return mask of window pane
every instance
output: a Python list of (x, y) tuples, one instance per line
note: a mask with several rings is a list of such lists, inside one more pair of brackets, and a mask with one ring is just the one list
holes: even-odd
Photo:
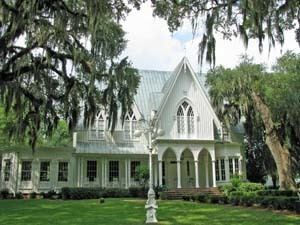
[(29, 181), (31, 180), (31, 176), (32, 162), (30, 161), (24, 161), (22, 162), (21, 175), (21, 181)]
[(239, 159), (237, 158), (233, 159), (235, 160), (235, 174), (238, 174), (239, 170)]
[(137, 175), (137, 169), (140, 165), (140, 161), (131, 161), (131, 168), (130, 172), (131, 174), (131, 178), (133, 178), (137, 181), (138, 180)]
[(229, 158), (229, 167), (230, 177), (232, 177), (233, 173), (233, 159), (231, 158)]
[(41, 162), (40, 167), (40, 181), (46, 182), (50, 181), (50, 161), (44, 161), (46, 162)]
[(4, 181), (9, 181), (10, 177), (11, 169), (11, 160), (7, 159), (8, 160), (5, 160), (4, 177)]
[(97, 176), (97, 161), (93, 160), (88, 160), (87, 163), (87, 177), (89, 181), (95, 181), (95, 179)]
[(226, 180), (225, 165), (225, 160), (223, 159), (220, 160), (221, 164), (221, 180)]
[(120, 180), (119, 179), (119, 161), (109, 161), (109, 182), (116, 181)]
[(59, 162), (58, 175), (58, 181), (65, 182), (69, 181), (68, 180), (68, 162)]
[(216, 160), (215, 164), (216, 176), (216, 181), (219, 181), (220, 179), (219, 163), (219, 160)]

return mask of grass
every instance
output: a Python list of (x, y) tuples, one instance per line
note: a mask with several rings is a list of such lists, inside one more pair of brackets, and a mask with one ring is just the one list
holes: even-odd
[[(145, 201), (134, 199), (106, 199), (105, 204), (99, 204), (97, 200), (66, 201), (58, 200), (0, 200), (0, 225), (97, 225), (135, 225), (144, 224), (145, 212), (144, 207)], [(246, 208), (241, 208), (221, 205), (203, 204), (180, 201), (160, 201), (158, 213), (159, 224), (166, 225), (197, 225), (264, 225), (268, 224), (275, 225), (300, 225), (300, 217), (295, 215), (285, 215), (265, 210)]]

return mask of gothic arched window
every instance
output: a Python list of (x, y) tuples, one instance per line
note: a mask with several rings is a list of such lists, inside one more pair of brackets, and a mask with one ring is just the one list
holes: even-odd
[(177, 112), (177, 132), (180, 134), (193, 134), (195, 129), (194, 120), (194, 112), (192, 106), (187, 102), (185, 101), (178, 107)]
[(134, 134), (134, 132), (137, 128), (137, 124), (138, 122), (135, 115), (134, 114), (132, 110), (130, 110), (125, 117), (124, 124), (124, 139), (128, 140), (133, 139), (135, 139)]
[(105, 126), (106, 118), (104, 112), (100, 111), (96, 116), (95, 122), (93, 126), (90, 128), (89, 137), (90, 140), (103, 140), (104, 138)]

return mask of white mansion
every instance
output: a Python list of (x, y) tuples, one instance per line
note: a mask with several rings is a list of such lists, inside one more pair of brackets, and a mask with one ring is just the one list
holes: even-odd
[(87, 130), (81, 129), (79, 124), (78, 130), (73, 135), (73, 146), (68, 148), (38, 148), (34, 155), (29, 148), (16, 147), (12, 149), (0, 149), (0, 189), (7, 188), (14, 193), (44, 192), (50, 190), (58, 190), (62, 187), (111, 187), (126, 188), (138, 185), (135, 179), (136, 167), (142, 164), (148, 164), (147, 138), (143, 136), (136, 138), (133, 134), (141, 122), (141, 118), (148, 119), (152, 109), (157, 111), (157, 125), (166, 132), (163, 136), (156, 138), (154, 143), (153, 166), (153, 179), (155, 185), (165, 185), (169, 188), (196, 188), (215, 187), (229, 181), (232, 174), (245, 172), (241, 142), (243, 138), (242, 131), (236, 128), (225, 134), (222, 131), (222, 126), (211, 105), (203, 86), (203, 77), (194, 73), (187, 59), (184, 57), (173, 72), (151, 71), (140, 71), (141, 81), (132, 109), (127, 115), (123, 126), (119, 123), (113, 135), (106, 131), (106, 113), (100, 112), (94, 127)]

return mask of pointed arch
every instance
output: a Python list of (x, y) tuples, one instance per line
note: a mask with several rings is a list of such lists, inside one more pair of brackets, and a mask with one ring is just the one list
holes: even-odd
[(124, 135), (124, 139), (129, 140), (135, 139), (134, 134), (135, 129), (136, 131), (138, 124), (138, 120), (137, 122), (136, 116), (133, 111), (134, 110), (129, 110), (125, 116), (125, 118), (123, 127)]
[(184, 100), (183, 101), (179, 106), (178, 106), (176, 115), (177, 117), (177, 133), (180, 134), (194, 134), (195, 132), (195, 116), (194, 112), (193, 107), (188, 101)]

